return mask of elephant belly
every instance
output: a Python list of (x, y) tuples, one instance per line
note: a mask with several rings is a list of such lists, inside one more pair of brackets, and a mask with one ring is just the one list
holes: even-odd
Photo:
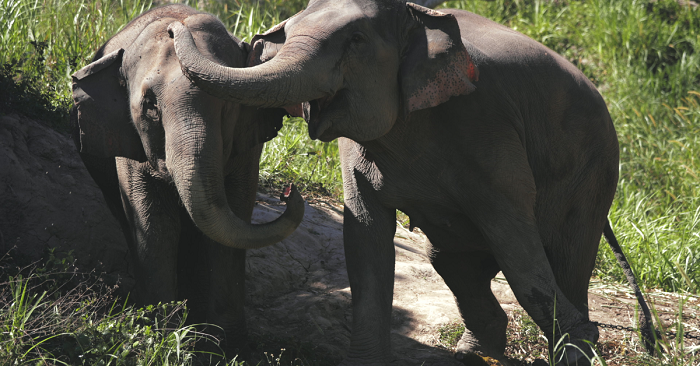
[(417, 212), (412, 212), (407, 209), (406, 214), (410, 217), (411, 227), (418, 227), (426, 234), (434, 249), (451, 252), (478, 251), (489, 251), (490, 249), (488, 242), (476, 225), (465, 215), (457, 213), (452, 214), (433, 210)]

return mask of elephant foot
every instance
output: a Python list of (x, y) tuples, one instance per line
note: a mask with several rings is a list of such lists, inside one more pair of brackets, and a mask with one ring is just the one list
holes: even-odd
[(338, 366), (399, 366), (403, 364), (401, 360), (396, 359), (396, 357), (362, 358), (353, 357), (344, 359)]
[(502, 344), (502, 347), (494, 346), (489, 347), (488, 343), (479, 341), (470, 330), (465, 329), (465, 332), (457, 345), (454, 357), (459, 361), (466, 365), (471, 365), (510, 366), (514, 364), (504, 355), (505, 341), (505, 335), (499, 338), (492, 343), (497, 344)]
[(499, 360), (486, 356), (481, 356), (477, 354), (473, 353), (456, 353), (455, 356), (456, 359), (465, 365), (470, 366), (514, 366), (517, 365), (506, 358)]
[(590, 366), (592, 357), (593, 357), (591, 346), (585, 342), (577, 341), (572, 341), (563, 347), (560, 353), (555, 353), (555, 366)]
[(597, 325), (587, 321), (577, 326), (567, 335), (557, 340), (554, 344), (554, 358), (556, 366), (590, 365), (594, 354), (593, 345), (597, 342), (599, 335)]
[(394, 362), (389, 363), (380, 361), (372, 362), (373, 361), (368, 362), (366, 361), (354, 360), (346, 359), (337, 366), (389, 366), (398, 365), (398, 363)]

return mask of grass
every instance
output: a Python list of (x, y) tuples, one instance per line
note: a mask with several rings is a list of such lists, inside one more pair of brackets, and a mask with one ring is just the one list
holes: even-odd
[(451, 322), (443, 325), (438, 328), (439, 337), (438, 337), (440, 346), (441, 346), (452, 351), (454, 351), (465, 330), (465, 328), (461, 321), (462, 320), (455, 320)]
[[(615, 230), (644, 288), (676, 292), (700, 293), (700, 8), (673, 0), (598, 0), (576, 1), (512, 0), (463, 0), (447, 2), (444, 6), (470, 10), (520, 31), (545, 44), (571, 61), (593, 81), (606, 99), (617, 130), (621, 150), (620, 179), (617, 194), (609, 215)], [(97, 48), (135, 16), (158, 3), (144, 0), (0, 0), (0, 114), (19, 112), (49, 122), (58, 130), (67, 130), (67, 117), (70, 104), (70, 75), (88, 63)], [(294, 181), (304, 190), (341, 198), (342, 187), (336, 142), (326, 144), (308, 140), (304, 121), (289, 118), (277, 138), (267, 144), (261, 163), (261, 185), (272, 189)], [(12, 352), (16, 355), (40, 350), (55, 340), (32, 329), (58, 329), (27, 322), (41, 313), (51, 319), (51, 305), (64, 289), (47, 290), (31, 285), (42, 277), (34, 273), (4, 280), (3, 294), (14, 307), (3, 308), (1, 315), (12, 319), (11, 331), (3, 330), (2, 336), (11, 334), (12, 343), (4, 343), (0, 352)], [(304, 7), (305, 0), (244, 1), (240, 0), (204, 0), (184, 2), (215, 14), (240, 38), (248, 40)], [(89, 313), (103, 306), (84, 304), (85, 318), (72, 317), (73, 333), (90, 323), (98, 333), (105, 332), (119, 317), (141, 319), (132, 323), (146, 328), (142, 321), (148, 311), (164, 311), (159, 318), (182, 319), (185, 310), (170, 304), (143, 310), (122, 308), (103, 318), (90, 318)], [(607, 245), (601, 245), (595, 275), (606, 281), (624, 282), (624, 277)], [(193, 335), (185, 328), (174, 328), (152, 339), (152, 344), (177, 341), (175, 334)], [(115, 346), (99, 341), (94, 346), (113, 351)], [(160, 332), (165, 328), (151, 324), (149, 330)], [(69, 339), (70, 335), (63, 334), (54, 339)]]
[[(141, 308), (128, 305), (127, 300), (115, 296), (116, 288), (105, 285), (95, 273), (80, 273), (73, 265), (72, 256), (57, 258), (51, 250), (46, 255), (47, 260), (18, 266), (21, 262), (8, 253), (0, 258), (0, 366), (21, 365), (44, 365), (97, 366), (118, 365), (247, 366), (252, 365), (232, 358), (224, 359), (221, 352), (216, 352), (219, 340), (198, 331), (200, 325), (186, 325), (187, 309), (184, 302), (151, 305)], [(253, 335), (257, 347), (253, 352), (260, 361), (257, 366), (312, 366), (329, 364), (322, 353), (316, 352), (313, 346), (296, 340), (279, 339), (269, 335)], [(206, 342), (210, 347), (195, 347)]]
[[(82, 274), (73, 270), (71, 257), (57, 259), (50, 251), (47, 261), (19, 267), (9, 254), (0, 259), (0, 359), (0, 365), (18, 365), (22, 364), (47, 365), (192, 365), (208, 356), (194, 353), (194, 344), (209, 337), (197, 332), (194, 325), (184, 326), (187, 310), (183, 303), (158, 304), (140, 308), (128, 306), (113, 295), (114, 288), (106, 287), (95, 274)], [(239, 365), (232, 361), (229, 365), (234, 366)]]

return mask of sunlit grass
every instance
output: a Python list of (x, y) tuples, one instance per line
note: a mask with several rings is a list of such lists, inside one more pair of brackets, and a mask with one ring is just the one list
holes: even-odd
[(319, 194), (339, 198), (342, 194), (342, 181), (338, 151), (337, 142), (326, 143), (309, 140), (306, 123), (301, 118), (291, 118), (286, 120), (283, 128), (276, 138), (266, 144), (261, 161), (260, 179), (263, 186), (275, 189), (282, 188), (274, 186), (288, 182), (297, 184), (305, 193), (315, 196)]

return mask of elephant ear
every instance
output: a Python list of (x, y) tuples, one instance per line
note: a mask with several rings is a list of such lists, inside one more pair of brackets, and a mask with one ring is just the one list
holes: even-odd
[[(256, 66), (266, 62), (274, 58), (279, 50), (284, 44), (286, 40), (286, 36), (284, 28), (287, 22), (296, 16), (296, 14), (273, 27), (261, 35), (255, 35), (251, 41), (251, 47), (248, 59), (247, 66), (250, 67)], [(286, 106), (284, 108), (289, 115), (297, 117), (304, 117), (302, 104), (296, 104), (298, 105)]]
[(406, 45), (400, 69), (400, 78), (405, 111), (409, 113), (413, 111), (433, 107), (445, 102), (452, 96), (465, 95), (473, 92), (477, 87), (472, 83), (478, 80), (478, 70), (474, 64), (461, 39), (460, 30), (456, 19), (453, 15), (433, 10), (411, 3), (407, 3), (406, 7), (409, 14), (409, 23), (406, 27)]
[(72, 75), (73, 83), (73, 96), (74, 106), (71, 114), (72, 122), (78, 128), (76, 142), (81, 153), (109, 157), (120, 156), (144, 162), (146, 158), (140, 138), (131, 121), (127, 95), (119, 70), (122, 62), (123, 48), (102, 57), (81, 69)]
[(251, 50), (248, 59), (248, 67), (256, 66), (272, 59), (283, 45), (286, 40), (286, 35), (284, 29), (285, 25), (291, 18), (289, 18), (278, 24), (264, 33), (262, 34), (255, 35), (251, 41)]

